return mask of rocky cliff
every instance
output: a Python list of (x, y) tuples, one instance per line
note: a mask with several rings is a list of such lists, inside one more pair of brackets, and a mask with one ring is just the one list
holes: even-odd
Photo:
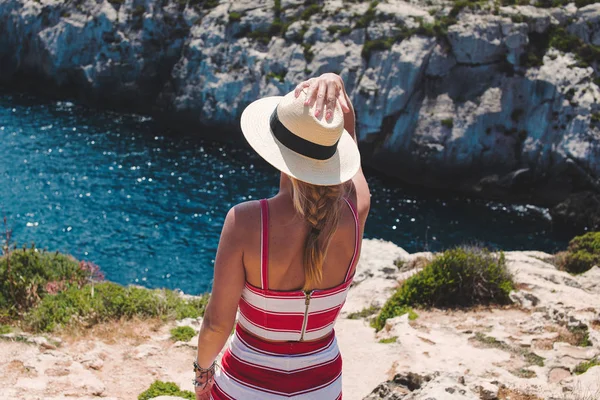
[[(600, 204), (600, 74), (600, 4), (582, 0), (567, 5), (565, 0), (528, 5), (522, 0), (472, 1), (417, 0), (410, 2), (390, 0), (368, 2), (344, 0), (236, 0), (3, 0), (0, 4), (0, 84), (43, 87), (100, 105), (166, 115), (171, 123), (188, 130), (200, 126), (207, 136), (217, 126), (237, 133), (237, 121), (244, 107), (258, 97), (286, 93), (304, 78), (329, 71), (342, 74), (357, 110), (359, 137), (366, 163), (388, 174), (419, 185), (553, 206), (575, 193)], [(565, 216), (581, 203), (572, 199), (562, 209)]]

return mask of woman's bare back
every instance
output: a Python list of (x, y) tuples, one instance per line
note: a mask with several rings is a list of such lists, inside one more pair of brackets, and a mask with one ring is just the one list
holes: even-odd
[[(294, 208), (291, 196), (283, 189), (279, 194), (268, 200), (269, 212), (269, 226), (268, 275), (269, 289), (285, 291), (301, 290), (304, 283), (304, 272), (303, 261), (305, 241), (310, 228)], [(352, 211), (342, 199), (344, 203), (338, 228), (332, 237), (328, 251), (323, 264), (323, 279), (316, 289), (325, 289), (337, 286), (343, 282), (353, 257), (356, 238), (355, 220)], [(254, 201), (253, 208), (254, 229), (249, 229), (243, 259), (247, 283), (259, 288), (261, 284), (260, 268), (261, 254), (260, 217), (260, 205)], [(359, 209), (360, 239), (364, 228), (364, 220)], [(357, 205), (357, 193), (349, 193), (348, 198), (353, 204)]]

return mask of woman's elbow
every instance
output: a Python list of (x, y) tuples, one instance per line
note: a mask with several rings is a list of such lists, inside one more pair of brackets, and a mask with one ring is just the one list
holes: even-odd
[(217, 317), (215, 318), (208, 309), (204, 316), (202, 323), (202, 328), (212, 333), (217, 334), (225, 334), (229, 335), (234, 324), (234, 320), (230, 321)]

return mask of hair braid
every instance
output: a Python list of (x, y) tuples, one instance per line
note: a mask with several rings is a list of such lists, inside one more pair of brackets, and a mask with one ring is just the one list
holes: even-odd
[(346, 193), (346, 184), (327, 186), (322, 186), (309, 184), (290, 177), (293, 187), (293, 200), (296, 211), (302, 215), (311, 228), (306, 238), (303, 265), (304, 263), (305, 281), (303, 290), (309, 290), (315, 287), (322, 279), (322, 266), (332, 237), (338, 226), (341, 215), (342, 199)]

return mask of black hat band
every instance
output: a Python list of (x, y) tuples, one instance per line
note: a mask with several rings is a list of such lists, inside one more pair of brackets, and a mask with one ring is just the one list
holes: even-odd
[(321, 160), (326, 160), (330, 158), (335, 154), (339, 140), (331, 146), (324, 146), (311, 142), (296, 135), (287, 129), (279, 120), (277, 110), (277, 106), (270, 117), (270, 125), (273, 135), (286, 147), (295, 152), (310, 158)]

